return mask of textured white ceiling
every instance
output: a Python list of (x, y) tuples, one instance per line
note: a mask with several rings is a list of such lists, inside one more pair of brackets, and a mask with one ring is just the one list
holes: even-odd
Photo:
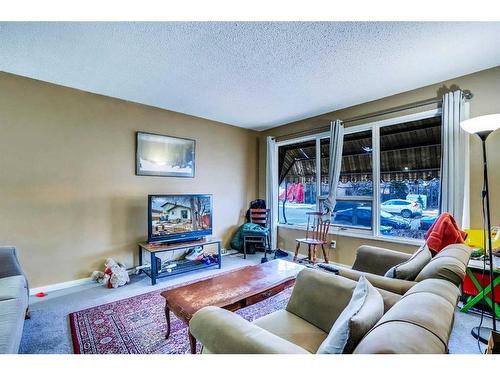
[(500, 23), (413, 23), (337, 22), (305, 23), (301, 22), (279, 23), (210, 22), (176, 23), (37, 23), (0, 23), (0, 70), (101, 94), (164, 108), (247, 128), (260, 130), (401, 92), (494, 66), (500, 65)]

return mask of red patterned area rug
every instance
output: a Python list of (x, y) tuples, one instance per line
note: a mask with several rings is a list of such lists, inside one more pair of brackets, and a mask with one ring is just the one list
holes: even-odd
[[(171, 314), (171, 331), (169, 339), (165, 339), (166, 323), (164, 312), (164, 300), (160, 293), (164, 290), (160, 290), (79, 311), (69, 315), (74, 352), (78, 354), (182, 354), (189, 353), (189, 344), (186, 325), (173, 314)], [(235, 312), (246, 319), (251, 321), (285, 307), (291, 294), (292, 288), (288, 288), (282, 292), (265, 300)], [(198, 353), (201, 347), (198, 343)]]

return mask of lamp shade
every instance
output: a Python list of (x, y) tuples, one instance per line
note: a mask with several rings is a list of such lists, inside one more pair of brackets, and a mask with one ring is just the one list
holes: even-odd
[(500, 126), (500, 114), (492, 114), (490, 115), (485, 115), (472, 118), (461, 122), (460, 125), (462, 129), (469, 133), (474, 134), (481, 132), (489, 132), (497, 130)]

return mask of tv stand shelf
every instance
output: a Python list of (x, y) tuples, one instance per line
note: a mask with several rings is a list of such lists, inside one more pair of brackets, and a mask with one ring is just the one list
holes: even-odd
[[(157, 279), (197, 270), (208, 268), (216, 266), (220, 269), (221, 267), (221, 239), (202, 239), (194, 241), (173, 243), (154, 243), (142, 242), (138, 244), (139, 250), (139, 265), (143, 266), (143, 251), (149, 253), (151, 266), (149, 270), (144, 269), (140, 270), (150, 277), (152, 285), (156, 284)], [(166, 271), (158, 270), (156, 253), (158, 253), (179, 250), (183, 250), (198, 246), (203, 246), (210, 245), (213, 244), (217, 244), (218, 250), (218, 262), (209, 264), (199, 261), (180, 260), (175, 262), (179, 266), (172, 268), (170, 272)]]

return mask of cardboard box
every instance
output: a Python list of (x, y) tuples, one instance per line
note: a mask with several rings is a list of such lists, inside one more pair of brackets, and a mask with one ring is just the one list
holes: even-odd
[(488, 346), (486, 350), (486, 354), (500, 354), (500, 332), (496, 331), (491, 331), (490, 337), (488, 342)]

